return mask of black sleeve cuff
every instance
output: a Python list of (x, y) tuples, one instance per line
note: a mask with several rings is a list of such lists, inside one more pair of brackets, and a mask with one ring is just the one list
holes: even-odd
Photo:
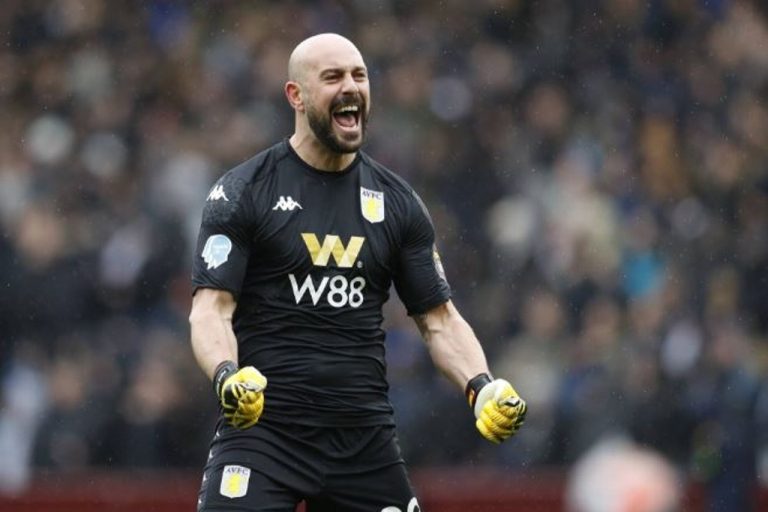
[(491, 382), (492, 380), (491, 376), (486, 373), (481, 373), (469, 380), (465, 388), (465, 393), (470, 407), (474, 408), (477, 396), (481, 389)]
[(225, 360), (218, 365), (215, 370), (212, 383), (217, 397), (221, 397), (221, 388), (224, 382), (230, 375), (238, 370), (237, 364), (230, 360)]

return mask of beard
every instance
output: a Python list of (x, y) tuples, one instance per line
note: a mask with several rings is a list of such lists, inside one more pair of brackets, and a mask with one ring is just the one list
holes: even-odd
[[(353, 153), (361, 147), (365, 139), (368, 117), (365, 103), (359, 99), (339, 99), (334, 101), (330, 107), (328, 112), (323, 112), (311, 105), (307, 105), (307, 118), (309, 126), (319, 141), (332, 152), (342, 154)], [(347, 140), (337, 135), (333, 128), (333, 121), (331, 112), (340, 105), (347, 105), (349, 104), (356, 104), (360, 106), (361, 111), (359, 116), (360, 136), (352, 140)]]

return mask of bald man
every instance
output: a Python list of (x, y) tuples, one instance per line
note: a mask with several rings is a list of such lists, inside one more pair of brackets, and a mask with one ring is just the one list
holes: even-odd
[(295, 133), (224, 174), (207, 195), (193, 269), (194, 297), (190, 316), (192, 349), (201, 368), (211, 380), (221, 409), (199, 497), (198, 511), (294, 511), (299, 501), (306, 501), (308, 511), (419, 512), (397, 441), (387, 382), (382, 311), (392, 284), (423, 335), (435, 365), (466, 394), (480, 434), (496, 444), (513, 435), (523, 423), (527, 406), (506, 380), (491, 378), (481, 345), (450, 300), (450, 292), (435, 245), (435, 232), (426, 208), (409, 184), (361, 151), (371, 104), (368, 72), (362, 56), (353, 43), (337, 34), (320, 34), (302, 41), (290, 55), (285, 95), (295, 114)]

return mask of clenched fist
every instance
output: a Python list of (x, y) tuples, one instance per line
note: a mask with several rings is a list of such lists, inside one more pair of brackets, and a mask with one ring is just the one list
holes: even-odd
[(481, 374), (471, 380), (467, 386), (467, 396), (476, 418), (476, 427), (483, 437), (492, 442), (498, 444), (517, 433), (524, 422), (527, 411), (527, 406), (524, 400), (520, 398), (509, 382), (503, 379), (492, 380), (487, 374)]
[(267, 378), (253, 366), (247, 366), (240, 369), (231, 361), (227, 361), (219, 365), (214, 376), (214, 387), (221, 404), (224, 416), (231, 425), (239, 429), (248, 429), (257, 423), (263, 411), (264, 405), (264, 390), (267, 384)]

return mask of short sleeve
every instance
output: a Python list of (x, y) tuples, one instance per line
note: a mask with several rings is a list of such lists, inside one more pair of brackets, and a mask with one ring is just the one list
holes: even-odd
[(435, 234), (432, 221), (425, 206), (417, 195), (412, 192), (407, 210), (407, 214), (403, 228), (403, 243), (398, 253), (393, 280), (398, 294), (410, 315), (421, 314), (449, 300), (451, 295), (450, 287), (445, 277), (435, 243)]
[(252, 223), (249, 213), (247, 182), (227, 173), (211, 189), (206, 199), (193, 263), (192, 282), (194, 289), (203, 288), (210, 288), (230, 291), (235, 298), (239, 298), (249, 257), (251, 242)]

